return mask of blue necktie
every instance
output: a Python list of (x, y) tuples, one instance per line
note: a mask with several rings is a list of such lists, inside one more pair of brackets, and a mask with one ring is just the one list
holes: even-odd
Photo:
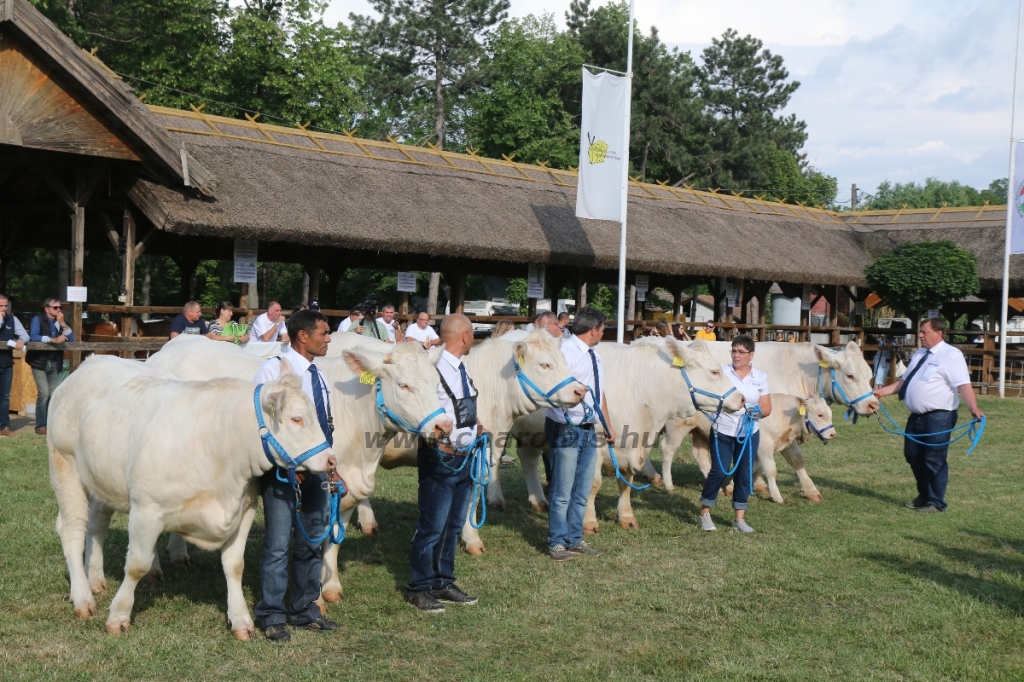
[(333, 435), (330, 429), (328, 418), (323, 395), (322, 384), (319, 374), (315, 365), (310, 364), (308, 370), (312, 376), (311, 380), (312, 386), (313, 398), (318, 420), (325, 438), (329, 444), (333, 446)]
[(898, 394), (900, 400), (905, 401), (907, 390), (910, 382), (921, 368), (926, 362), (932, 351), (928, 350), (922, 357), (920, 361), (903, 380), (903, 382)]
[(459, 367), (461, 375), (463, 391), (463, 398), (467, 398), (471, 397), (471, 394), (469, 384), (468, 375), (464, 364), (460, 363)]
[(601, 392), (598, 367), (595, 351), (592, 348), (588, 350), (592, 363), (594, 379), (594, 395), (595, 407), (599, 407), (601, 399)]

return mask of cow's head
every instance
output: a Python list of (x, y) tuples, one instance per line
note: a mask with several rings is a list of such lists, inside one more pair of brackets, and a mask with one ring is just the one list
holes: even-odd
[(807, 419), (818, 433), (823, 440), (833, 440), (837, 435), (834, 425), (832, 410), (828, 403), (818, 395), (803, 399), (797, 398), (798, 409), (802, 409)]
[[(435, 366), (441, 355), (442, 349), (437, 347), (428, 353), (417, 343), (402, 343), (394, 347), (382, 358), (353, 349), (345, 350), (342, 355), (351, 370), (357, 374), (380, 379), (385, 406), (395, 414), (411, 428), (415, 428), (429, 415), (440, 409), (438, 396), (439, 376)], [(452, 421), (444, 413), (440, 413), (422, 425), (417, 435), (429, 440), (441, 438), (451, 433), (453, 426)], [(384, 420), (384, 430), (394, 432), (400, 431), (401, 427), (390, 420)]]
[[(673, 338), (665, 338), (666, 360), (673, 374), (672, 383), (675, 391), (681, 391), (685, 399), (682, 403), (684, 412), (681, 416), (693, 416), (693, 403), (689, 395), (689, 389), (682, 376), (681, 370), (685, 370), (687, 377), (694, 388), (703, 390), (716, 396), (723, 396), (734, 388), (730, 380), (723, 374), (721, 365), (712, 356), (706, 344), (700, 340), (685, 344)], [(716, 411), (720, 405), (718, 399), (695, 391), (693, 395), (700, 410)], [(742, 394), (733, 390), (721, 406), (724, 412), (735, 412), (743, 408)]]
[[(260, 396), (260, 407), (266, 427), (291, 459), (297, 459), (304, 453), (321, 445), (326, 441), (320, 426), (313, 401), (302, 391), (302, 379), (292, 372), (286, 361), (282, 361), (281, 379), (263, 385)], [(322, 473), (335, 466), (335, 460), (332, 449), (328, 447), (300, 464), (296, 469)], [(287, 468), (288, 464), (272, 446), (269, 451), (280, 466)]]
[[(523, 339), (512, 343), (512, 355), (516, 358), (523, 375), (545, 394), (571, 376), (561, 349), (561, 341), (551, 336), (547, 331), (539, 330), (531, 333)], [(560, 407), (574, 407), (585, 397), (586, 388), (580, 381), (574, 381), (566, 384), (548, 398)], [(529, 398), (543, 407), (547, 406), (543, 398), (531, 389), (524, 389), (529, 391)]]
[[(879, 400), (871, 395), (873, 375), (870, 367), (865, 360), (859, 346), (851, 340), (845, 349), (834, 353), (825, 346), (814, 345), (814, 352), (821, 366), (822, 386), (825, 396), (830, 396), (836, 402), (847, 405), (849, 401), (857, 401), (851, 408), (859, 415), (869, 415), (879, 411)], [(842, 391), (832, 386), (830, 370), (834, 370), (835, 379)], [(863, 396), (868, 396), (858, 401)]]

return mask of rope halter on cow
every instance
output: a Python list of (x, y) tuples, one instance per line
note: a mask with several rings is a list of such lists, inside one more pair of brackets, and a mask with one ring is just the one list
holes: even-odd
[[(301, 520), (302, 504), (300, 485), (296, 476), (297, 467), (314, 456), (331, 447), (327, 440), (294, 458), (290, 457), (285, 449), (272, 434), (264, 421), (260, 398), (264, 384), (258, 384), (254, 392), (254, 404), (259, 432), (265, 456), (275, 468), (275, 475), (278, 480), (292, 486), (296, 497), (295, 512), (296, 524), (306, 541), (315, 546), (329, 539), (332, 544), (341, 544), (345, 537), (345, 531), (341, 516), (340, 500), (347, 494), (347, 489), (342, 479), (332, 469), (323, 485), (328, 492), (329, 498), (329, 513), (327, 517), (328, 525), (323, 534), (316, 538), (307, 533)], [(284, 463), (287, 472), (286, 478), (282, 478), (279, 471), (281, 468), (270, 449), (275, 451)]]
[[(562, 409), (567, 423), (572, 424), (564, 407), (554, 402), (551, 398), (562, 388), (573, 383), (581, 383), (575, 377), (570, 376), (554, 386), (551, 390), (545, 392), (526, 376), (522, 367), (521, 357), (512, 356), (512, 362), (520, 385), (528, 399), (539, 408), (544, 406), (531, 394), (531, 390), (551, 407), (557, 409)], [(589, 422), (592, 418), (593, 410), (583, 401), (582, 405), (584, 413), (581, 423)]]
[[(420, 434), (423, 428), (433, 419), (445, 413), (443, 408), (439, 408), (429, 414), (414, 428), (407, 423), (385, 405), (382, 387), (381, 380), (371, 374), (370, 378), (375, 384), (377, 410), (382, 422), (390, 421), (401, 429), (415, 435)], [(364, 372), (364, 376), (360, 377), (360, 383), (370, 383), (364, 378), (368, 373)]]
[(810, 419), (806, 406), (800, 406), (799, 412), (803, 419), (806, 430), (808, 434), (814, 434), (826, 445), (830, 442), (823, 434), (831, 429), (834, 430), (834, 425), (830, 420), (830, 423), (821, 429), (817, 429)]
[[(716, 426), (718, 418), (722, 411), (725, 401), (732, 393), (736, 391), (736, 387), (732, 387), (724, 394), (720, 395), (695, 387), (690, 380), (686, 371), (684, 359), (676, 355), (672, 362), (673, 366), (679, 368), (681, 374), (687, 386), (692, 403), (695, 409), (706, 416), (711, 421), (713, 429)], [(708, 397), (718, 401), (718, 405), (713, 414), (710, 411), (702, 409), (699, 405), (696, 396), (699, 394)]]
[[(854, 408), (855, 404), (872, 397), (874, 392), (870, 391), (852, 400), (848, 398), (837, 379), (835, 371), (827, 361), (820, 360), (818, 370), (818, 393), (830, 406), (834, 401), (849, 407), (843, 419), (852, 419), (852, 423), (856, 425), (858, 416)], [(830, 381), (828, 395), (824, 389), (823, 369), (830, 369)], [(837, 352), (833, 350), (833, 354)]]

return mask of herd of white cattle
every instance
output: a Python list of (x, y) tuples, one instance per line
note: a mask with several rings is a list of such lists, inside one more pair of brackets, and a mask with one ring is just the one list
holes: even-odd
[[(262, 447), (257, 415), (292, 458), (324, 442), (313, 405), (292, 373), (265, 385), (256, 404), (252, 379), (263, 360), (229, 344), (181, 335), (145, 362), (93, 356), (57, 388), (52, 398), (47, 437), (51, 481), (60, 507), (56, 525), (69, 571), (74, 612), (82, 618), (97, 614), (94, 595), (105, 589), (103, 542), (113, 511), (128, 512), (129, 541), (124, 580), (111, 604), (106, 626), (110, 633), (124, 632), (130, 626), (135, 587), (142, 578), (157, 579), (162, 575), (156, 544), (161, 532), (172, 532), (168, 548), (172, 563), (188, 562), (187, 542), (207, 550), (220, 549), (228, 590), (227, 614), (234, 636), (247, 640), (256, 630), (242, 593), (244, 545), (256, 512), (260, 478), (273, 468)], [(375, 384), (359, 381), (367, 372), (378, 378), (384, 404), (406, 424), (417, 424), (439, 408), (437, 363), (441, 349), (428, 352), (418, 344), (389, 345), (356, 334), (335, 334), (325, 357), (315, 360), (330, 383), (335, 428), (334, 445), (306, 461), (299, 469), (322, 473), (335, 465), (350, 491), (341, 504), (346, 525), (355, 509), (364, 534), (379, 528), (369, 503), (377, 469), (416, 464), (415, 439), (381, 439), (401, 432), (397, 424), (380, 416)], [(719, 400), (688, 389), (684, 372), (694, 388), (720, 396), (732, 387), (720, 367), (730, 361), (729, 344), (664, 340), (642, 340), (628, 346), (606, 343), (597, 346), (605, 368), (611, 425), (620, 437), (613, 450), (626, 480), (640, 473), (672, 490), (671, 459), (686, 435), (692, 435), (694, 457), (705, 475), (710, 468), (708, 441), (711, 422), (697, 410), (718, 410)], [(798, 475), (803, 495), (818, 502), (823, 499), (805, 470), (800, 445), (815, 429), (824, 440), (836, 437), (826, 398), (840, 402), (870, 393), (872, 373), (856, 343), (837, 351), (813, 344), (758, 343), (755, 365), (770, 376), (773, 413), (762, 422), (756, 487), (781, 504), (774, 455), (781, 451)], [(585, 391), (580, 383), (568, 383), (546, 399), (525, 390), (516, 369), (545, 394), (569, 376), (559, 342), (545, 331), (515, 332), (476, 345), (464, 360), (479, 392), (478, 414), (482, 424), (495, 435), (510, 434), (523, 467), (531, 506), (541, 511), (548, 507), (537, 469), (543, 452), (544, 407), (576, 405)], [(322, 601), (335, 602), (342, 598), (337, 544), (323, 549)], [(490, 506), (505, 506), (498, 477), (502, 440), (497, 438), (491, 454), (493, 477), (487, 493)], [(619, 482), (618, 521), (623, 528), (637, 527), (630, 500), (631, 488)], [(599, 530), (594, 501), (601, 484), (602, 467), (597, 467), (584, 528), (588, 534)], [(451, 421), (442, 415), (421, 425), (420, 437), (434, 439), (451, 429)], [(485, 553), (480, 533), (467, 522), (462, 535), (469, 554)], [(663, 471), (659, 478), (647, 457), (662, 432)], [(858, 400), (852, 408), (862, 416), (879, 410), (876, 398)], [(721, 405), (726, 412), (742, 409), (741, 394), (734, 392)], [(606, 445), (598, 453), (606, 470), (612, 462)]]

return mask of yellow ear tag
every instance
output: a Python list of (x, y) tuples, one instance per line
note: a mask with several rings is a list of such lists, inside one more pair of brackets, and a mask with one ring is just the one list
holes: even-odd
[(800, 406), (798, 410), (799, 415), (804, 416), (807, 414), (807, 410), (805, 406)]
[(518, 355), (517, 360), (518, 363), (521, 368), (525, 363), (525, 359), (523, 355)]
[(819, 362), (820, 367), (827, 369), (830, 367), (830, 364), (826, 361), (823, 360)]
[(364, 371), (360, 374), (359, 381), (361, 384), (372, 385), (376, 382), (376, 375), (369, 371)]
[(685, 361), (681, 357), (677, 356), (673, 358), (672, 365), (675, 367), (681, 368), (685, 367)]

